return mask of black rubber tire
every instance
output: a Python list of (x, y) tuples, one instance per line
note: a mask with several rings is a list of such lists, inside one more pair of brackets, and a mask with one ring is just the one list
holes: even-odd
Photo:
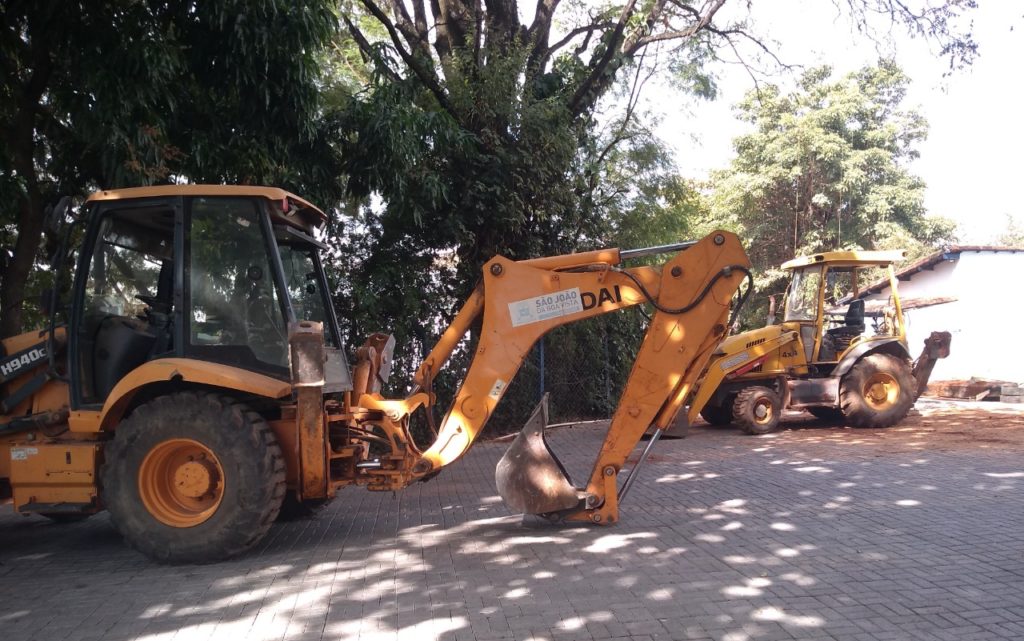
[(303, 501), (299, 501), (294, 492), (290, 491), (286, 493), (277, 517), (277, 521), (284, 522), (309, 519), (315, 517), (319, 511), (323, 509), (332, 502), (333, 498), (317, 499)]
[(91, 514), (63, 512), (59, 512), (55, 513), (39, 513), (41, 516), (45, 517), (56, 524), (69, 524), (83, 521), (93, 515)]
[[(848, 425), (866, 428), (882, 428), (897, 424), (907, 415), (915, 400), (913, 395), (916, 385), (910, 366), (905, 360), (889, 354), (875, 353), (861, 358), (842, 379), (840, 389), (841, 406)], [(895, 398), (881, 410), (866, 397), (871, 379), (877, 375), (888, 376), (898, 388), (895, 392)]]
[(844, 415), (841, 409), (832, 407), (807, 407), (806, 410), (812, 415), (818, 419), (824, 421), (837, 423), (843, 421)]
[(709, 403), (700, 412), (700, 416), (708, 423), (715, 426), (724, 426), (733, 422), (733, 398), (729, 397), (720, 405), (713, 405)]
[[(153, 399), (139, 407), (117, 427), (115, 437), (107, 446), (101, 476), (101, 496), (115, 526), (131, 546), (154, 560), (169, 563), (206, 563), (225, 559), (246, 552), (263, 538), (277, 517), (285, 492), (285, 463), (275, 435), (263, 418), (243, 404), (227, 396), (205, 392), (181, 392)], [(223, 468), (223, 496), (215, 512), (204, 521), (191, 527), (172, 527), (156, 519), (146, 508), (139, 494), (138, 474), (143, 458), (157, 445), (170, 439), (192, 439), (211, 449)]]
[(770, 388), (759, 386), (752, 386), (744, 389), (739, 392), (733, 404), (733, 420), (746, 434), (757, 435), (770, 433), (777, 428), (782, 413), (781, 401), (777, 393)]

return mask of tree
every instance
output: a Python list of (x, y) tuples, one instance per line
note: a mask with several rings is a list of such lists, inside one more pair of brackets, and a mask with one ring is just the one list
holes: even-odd
[[(754, 65), (760, 55), (772, 62), (771, 50), (748, 23), (746, 5), (718, 0), (691, 3), (672, 0), (620, 1), (596, 7), (552, 0), (538, 0), (528, 23), (517, 0), (483, 1), (361, 0), (342, 16), (348, 36), (344, 49), (347, 62), (354, 42), (374, 81), (365, 89), (340, 103), (341, 150), (349, 191), (357, 204), (335, 227), (331, 244), (341, 249), (335, 263), (344, 284), (337, 301), (356, 337), (385, 326), (410, 350), (396, 355), (396, 373), (415, 362), (479, 277), (479, 266), (496, 253), (516, 258), (579, 250), (658, 236), (651, 244), (668, 242), (690, 226), (690, 219), (670, 219), (699, 211), (699, 198), (686, 182), (651, 163), (633, 175), (631, 164), (653, 149), (637, 140), (636, 99), (651, 74), (670, 74), (678, 87), (701, 96), (714, 95), (710, 65), (724, 57)], [(956, 0), (933, 7), (879, 0), (837, 0), (854, 23), (867, 27), (876, 12), (936, 40), (956, 64), (970, 60), (975, 48), (969, 34), (958, 32), (954, 20), (973, 4)], [(613, 323), (614, 339), (625, 348), (636, 343), (635, 323)]]
[(950, 221), (926, 217), (923, 201), (925, 184), (906, 169), (907, 161), (917, 156), (916, 145), (926, 137), (927, 124), (919, 114), (902, 106), (909, 80), (895, 64), (884, 60), (877, 66), (865, 68), (834, 81), (827, 66), (806, 71), (795, 91), (785, 94), (774, 85), (749, 94), (738, 108), (740, 117), (751, 124), (754, 131), (735, 140), (736, 157), (729, 168), (713, 176), (713, 218), (739, 230), (759, 276), (758, 289), (768, 294), (782, 291), (780, 263), (799, 255), (834, 249), (886, 249), (909, 246), (916, 254), (951, 237), (954, 227)]
[[(728, 52), (746, 62), (756, 54), (773, 57), (770, 48), (756, 35), (743, 10), (723, 0), (684, 2), (673, 0), (623, 0), (592, 9), (556, 0), (537, 0), (530, 23), (523, 23), (518, 0), (431, 0), (358, 0), (359, 13), (342, 14), (349, 35), (376, 70), (376, 86), (356, 99), (347, 113), (345, 159), (352, 193), (360, 198), (376, 192), (384, 201), (379, 221), (386, 241), (397, 235), (416, 239), (416, 245), (454, 250), (463, 284), (472, 278), (480, 263), (496, 253), (523, 255), (564, 245), (565, 238), (591, 240), (584, 231), (594, 227), (595, 212), (585, 206), (592, 177), (603, 170), (593, 165), (607, 156), (579, 153), (593, 146), (594, 110), (624, 72), (657, 66), (671, 68), (691, 89), (710, 90), (706, 64)], [(959, 32), (956, 19), (975, 5), (972, 0), (914, 3), (889, 0), (835, 0), (858, 28), (871, 33), (878, 15), (936, 42), (954, 67), (970, 61), (977, 50), (969, 33)]]
[[(528, 23), (517, 0), (476, 1), (360, 0), (341, 15), (348, 36), (372, 71), (373, 84), (340, 105), (341, 150), (350, 195), (374, 206), (361, 208), (342, 229), (347, 241), (358, 247), (356, 267), (346, 277), (356, 284), (355, 296), (395, 319), (425, 311), (422, 280), (393, 280), (386, 275), (442, 269), (456, 281), (429, 304), (442, 306), (465, 295), (477, 277), (480, 265), (495, 254), (523, 257), (595, 246), (607, 237), (607, 223), (594, 178), (608, 174), (605, 166), (614, 156), (603, 149), (596, 110), (616, 85), (638, 89), (649, 72), (668, 69), (691, 91), (714, 92), (707, 65), (727, 53), (748, 62), (759, 54), (771, 59), (771, 50), (749, 25), (744, 8), (721, 0), (696, 2), (623, 0), (594, 8), (552, 0), (538, 0)], [(958, 31), (955, 20), (974, 4), (968, 0), (923, 4), (873, 0), (836, 1), (857, 25), (866, 26), (877, 13), (935, 41), (956, 65), (970, 60), (976, 50), (969, 34)], [(627, 113), (636, 93), (627, 89)], [(613, 136), (604, 140), (613, 147), (623, 143)]]
[(1005, 214), (1005, 226), (1001, 233), (995, 237), (994, 242), (1002, 246), (1015, 247), (1024, 247), (1024, 221), (1017, 217), (1009, 214)]
[(57, 0), (13, 0), (0, 6), (0, 180), (7, 198), (0, 205), (0, 273), (0, 335), (20, 332), (29, 276), (39, 256), (45, 206), (62, 194), (79, 195), (91, 189), (137, 186), (179, 180), (278, 184), (330, 204), (342, 197), (335, 153), (330, 145), (332, 120), (322, 112), (318, 86), (324, 48), (336, 31), (335, 3), (331, 0), (247, 2), (240, 0), (189, 1), (183, 0), (68, 3)]

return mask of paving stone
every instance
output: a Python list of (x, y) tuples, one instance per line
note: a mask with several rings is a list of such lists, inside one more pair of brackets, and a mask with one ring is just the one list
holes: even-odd
[[(987, 447), (930, 451), (926, 447), (890, 450), (857, 442), (859, 431), (834, 428), (796, 430), (763, 438), (744, 438), (732, 430), (694, 429), (688, 439), (659, 442), (621, 511), (622, 522), (612, 527), (526, 523), (501, 505), (493, 485), (493, 469), (505, 446), (484, 442), (434, 480), (394, 495), (348, 489), (311, 519), (275, 524), (267, 538), (249, 555), (216, 565), (171, 567), (155, 565), (124, 546), (105, 514), (66, 526), (0, 509), (0, 634), (5, 641), (253, 640), (358, 641), (413, 639), (454, 641), (662, 639), (892, 641), (907, 639), (1020, 639), (1024, 637), (1024, 488), (1019, 452)], [(599, 426), (554, 431), (549, 440), (574, 478), (586, 478), (603, 434)]]

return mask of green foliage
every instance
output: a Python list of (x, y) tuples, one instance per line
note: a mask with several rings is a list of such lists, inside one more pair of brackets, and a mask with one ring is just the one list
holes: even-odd
[(1017, 217), (1006, 214), (1006, 224), (1003, 232), (995, 238), (995, 244), (1011, 247), (1024, 247), (1024, 221)]
[[(337, 303), (353, 342), (383, 328), (395, 334), (398, 346), (395, 371), (397, 392), (479, 278), (481, 264), (497, 252), (518, 259), (607, 246), (635, 247), (662, 244), (688, 237), (689, 221), (704, 210), (700, 196), (690, 184), (679, 177), (666, 149), (634, 118), (613, 120), (603, 132), (571, 124), (558, 100), (523, 98), (511, 108), (474, 109), (471, 105), (496, 99), (481, 94), (513, 91), (505, 80), (465, 85), (453, 92), (453, 102), (470, 110), (480, 130), (469, 130), (444, 111), (430, 108), (430, 98), (412, 82), (396, 82), (380, 74), (376, 86), (347, 100), (342, 121), (348, 128), (340, 143), (351, 194), (366, 204), (349, 211), (329, 233), (337, 253), (330, 263), (341, 284)], [(585, 395), (574, 394), (552, 401), (554, 411), (593, 416), (608, 413), (627, 375), (644, 329), (644, 319), (634, 311), (562, 329), (548, 338), (545, 377), (548, 389), (577, 386)], [(538, 400), (538, 355), (535, 351), (505, 395), (493, 423), (497, 428), (518, 426)], [(451, 398), (471, 353), (472, 341), (463, 346), (436, 384), (441, 399)], [(478, 96), (466, 100), (460, 90)]]
[(335, 120), (324, 110), (320, 95), (324, 48), (336, 32), (335, 0), (269, 1), (217, 0), (203, 2), (106, 0), (88, 3), (17, 0), (3, 4), (0, 37), (2, 88), (0, 96), (0, 182), (11, 197), (0, 204), (3, 278), (0, 288), (4, 333), (17, 331), (23, 304), (31, 296), (36, 274), (29, 273), (40, 247), (42, 208), (62, 194), (81, 195), (92, 190), (181, 181), (273, 184), (295, 190), (318, 202), (335, 203), (343, 196), (332, 142)]
[[(927, 125), (919, 114), (902, 106), (909, 80), (894, 63), (885, 61), (833, 81), (829, 67), (811, 69), (802, 76), (798, 89), (785, 95), (776, 85), (748, 95), (738, 108), (740, 118), (750, 123), (754, 131), (735, 140), (736, 156), (730, 168), (713, 176), (712, 219), (741, 233), (758, 274), (758, 290), (765, 295), (780, 292), (784, 285), (778, 265), (793, 257), (824, 250), (906, 248), (914, 255), (926, 253), (931, 246), (950, 239), (954, 228), (949, 221), (927, 217), (923, 203), (924, 183), (906, 169), (906, 162), (917, 156), (916, 145), (926, 137)], [(755, 324), (763, 317), (762, 310), (751, 306)]]

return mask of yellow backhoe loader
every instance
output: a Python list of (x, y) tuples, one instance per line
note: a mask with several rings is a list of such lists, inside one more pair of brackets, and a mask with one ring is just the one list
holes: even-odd
[[(377, 333), (358, 349), (352, 369), (346, 358), (319, 253), (324, 247), (314, 236), (327, 217), (312, 204), (283, 190), (263, 187), (177, 185), (95, 193), (65, 230), (56, 264), (62, 264), (74, 226), (84, 226), (65, 324), (56, 323), (57, 297), (51, 296), (49, 328), (4, 339), (0, 368), (0, 496), (22, 513), (38, 513), (56, 520), (76, 520), (105, 509), (128, 543), (155, 560), (204, 563), (246, 551), (266, 534), (288, 492), (300, 502), (324, 501), (349, 484), (389, 492), (429, 478), (460, 458), (475, 441), (536, 340), (557, 326), (640, 304), (652, 306), (653, 314), (629, 379), (589, 478), (581, 488), (571, 484), (543, 441), (544, 408), (514, 442), (495, 473), (499, 492), (514, 509), (574, 521), (608, 524), (619, 520), (619, 501), (637, 475), (638, 463), (620, 484), (626, 458), (649, 428), (657, 429), (650, 445), (671, 423), (727, 330), (733, 297), (750, 274), (748, 259), (734, 234), (718, 231), (699, 241), (632, 251), (612, 249), (518, 261), (496, 256), (484, 265), (480, 282), (415, 374), (415, 386), (405, 399), (385, 399), (380, 392), (391, 370), (394, 339)], [(410, 429), (411, 414), (436, 405), (432, 382), (473, 325), (481, 327), (472, 362), (431, 443), (416, 443)], [(631, 258), (662, 253), (675, 254), (662, 267), (620, 266)]]
[[(777, 428), (783, 409), (805, 409), (816, 417), (837, 421), (842, 420), (854, 427), (889, 427), (901, 421), (926, 387), (936, 360), (949, 355), (950, 332), (932, 332), (920, 357), (912, 364), (906, 342), (906, 327), (893, 264), (906, 256), (904, 251), (833, 251), (794, 259), (780, 266), (792, 274), (784, 299), (784, 322), (775, 325), (773, 308), (767, 327), (730, 336), (721, 343), (690, 398), (687, 418), (691, 423), (699, 415), (714, 425), (734, 423), (749, 434), (765, 434)], [(872, 301), (871, 310), (860, 296), (865, 280), (881, 272), (886, 273), (892, 295), (887, 301)]]

